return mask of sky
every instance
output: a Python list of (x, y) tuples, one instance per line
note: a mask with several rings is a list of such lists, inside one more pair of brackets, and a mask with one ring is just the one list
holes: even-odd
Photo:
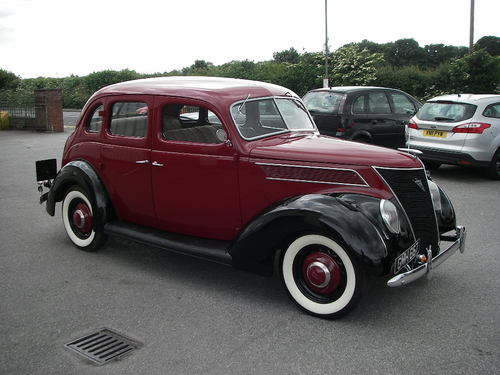
[[(82, 76), (96, 71), (130, 69), (142, 73), (163, 72), (190, 66), (199, 58), (217, 65), (236, 60), (264, 61), (272, 59), (273, 53), (294, 47), (299, 52), (316, 52), (324, 50), (325, 36), (324, 0), (177, 0), (133, 0), (0, 0), (0, 69), (8, 70), (23, 78), (43, 77), (64, 77), (72, 74)], [(367, 39), (377, 43), (385, 43), (404, 38), (414, 38), (421, 46), (440, 43), (458, 46), (469, 46), (470, 0), (328, 0), (328, 33), (330, 50), (334, 50), (347, 43), (361, 41)], [(475, 0), (475, 41), (486, 35), (500, 36), (500, 0)]]

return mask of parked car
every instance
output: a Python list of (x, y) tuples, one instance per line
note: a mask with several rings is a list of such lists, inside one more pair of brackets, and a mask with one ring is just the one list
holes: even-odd
[[(141, 243), (271, 276), (277, 266), (288, 294), (297, 305), (310, 314), (325, 318), (336, 318), (349, 311), (360, 297), (366, 272), (389, 277), (388, 286), (401, 286), (422, 277), (465, 245), (465, 228), (457, 225), (452, 204), (442, 190), (428, 177), (419, 159), (403, 152), (321, 136), (300, 98), (286, 88), (261, 82), (217, 78), (169, 77), (133, 81), (112, 85), (100, 90), (90, 98), (74, 131), (67, 140), (62, 157), (62, 168), (57, 172), (56, 159), (37, 161), (37, 177), (40, 189), (49, 188), (40, 198), (50, 216), (54, 216), (56, 203), (61, 201), (63, 225), (72, 243), (81, 250), (94, 251), (103, 245), (108, 235), (124, 237)], [(128, 118), (115, 108), (143, 108), (147, 106), (148, 110), (127, 110)]]
[(395, 148), (404, 147), (406, 142), (406, 126), (411, 118), (421, 106), (420, 102), (405, 92), (395, 89), (376, 87), (356, 86), (352, 87), (335, 87), (313, 90), (307, 93), (303, 99), (306, 107), (312, 115), (319, 131), (323, 134), (365, 143), (370, 143), (386, 147)]
[(493, 179), (500, 180), (500, 95), (485, 95), (459, 94), (453, 95), (440, 96), (427, 101), (421, 109), (409, 123), (409, 132), (408, 147), (422, 151), (421, 158), (429, 169), (436, 169), (442, 164), (454, 164), (458, 165), (484, 167)]

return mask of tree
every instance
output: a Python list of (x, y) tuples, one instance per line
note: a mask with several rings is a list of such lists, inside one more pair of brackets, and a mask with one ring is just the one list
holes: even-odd
[(369, 84), (375, 81), (378, 66), (382, 65), (383, 61), (383, 55), (380, 53), (371, 53), (366, 49), (361, 50), (355, 45), (340, 47), (333, 55), (332, 62), (331, 77), (332, 85), (364, 85)]
[(393, 66), (400, 67), (408, 65), (421, 65), (425, 60), (425, 50), (419, 46), (418, 42), (413, 39), (400, 39), (393, 43), (389, 43), (387, 46), (387, 50), (385, 55), (385, 59), (388, 64)]
[(0, 70), (0, 90), (9, 90), (16, 89), (19, 85), (21, 81), (20, 77), (16, 76), (14, 73), (1, 69)]
[(449, 90), (458, 93), (498, 93), (500, 89), (500, 56), (493, 57), (484, 49), (480, 49), (472, 54), (456, 60), (449, 64)]
[(441, 44), (432, 44), (430, 45), (426, 45), (424, 48), (426, 55), (425, 60), (422, 65), (426, 67), (436, 67), (441, 64), (448, 62), (454, 59), (464, 57), (468, 52), (468, 47), (460, 47), (452, 46)]
[(273, 55), (274, 61), (281, 63), (297, 64), (298, 63), (300, 59), (300, 55), (295, 48), (291, 47), (290, 49), (279, 52), (275, 52)]
[(84, 78), (85, 85), (90, 95), (94, 92), (104, 87), (112, 84), (135, 79), (141, 78), (141, 75), (133, 70), (124, 69), (120, 71), (106, 70), (92, 73), (85, 77)]
[(204, 76), (209, 75), (210, 70), (212, 70), (214, 66), (211, 62), (208, 62), (204, 60), (195, 60), (194, 64), (187, 68), (182, 69), (182, 74), (185, 75), (197, 75)]
[(474, 50), (476, 51), (480, 49), (485, 49), (490, 55), (495, 56), (499, 56), (500, 54), (500, 38), (495, 36), (484, 36), (477, 41), (474, 46)]

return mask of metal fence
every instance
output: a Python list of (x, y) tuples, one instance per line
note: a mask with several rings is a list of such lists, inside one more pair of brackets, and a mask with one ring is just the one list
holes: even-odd
[(16, 97), (9, 93), (2, 92), (0, 95), (0, 112), (8, 112), (8, 121), (10, 129), (24, 129), (47, 130), (48, 126), (48, 122), (47, 101), (45, 97), (40, 98), (30, 97)]

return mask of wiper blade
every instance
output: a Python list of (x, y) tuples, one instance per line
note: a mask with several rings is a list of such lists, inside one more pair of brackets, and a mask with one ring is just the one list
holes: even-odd
[(434, 117), (434, 120), (437, 121), (445, 121), (452, 122), (456, 120), (452, 118), (442, 117)]

